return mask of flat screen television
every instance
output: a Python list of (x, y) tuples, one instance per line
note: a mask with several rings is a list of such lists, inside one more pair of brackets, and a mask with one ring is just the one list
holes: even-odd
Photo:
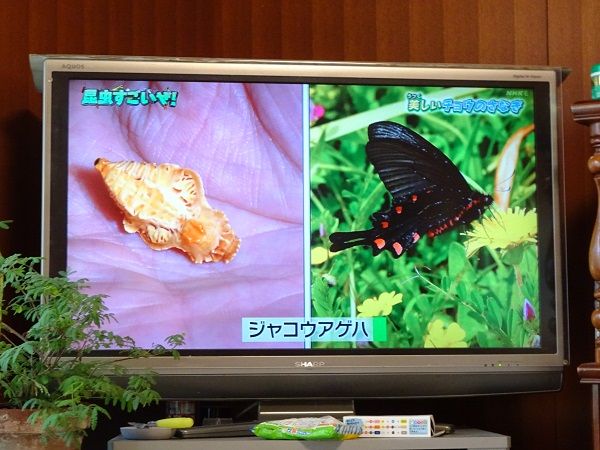
[(559, 161), (561, 69), (510, 67), (32, 55), (32, 70), (43, 95), (43, 213), (42, 240), (45, 271), (52, 274), (66, 269), (89, 281), (90, 292), (107, 294), (107, 305), (117, 319), (110, 327), (147, 347), (173, 333), (186, 333), (180, 361), (165, 357), (136, 362), (132, 370), (148, 365), (158, 374), (159, 389), (165, 398), (212, 399), (337, 399), (457, 396), (559, 390), (566, 361), (565, 290)]

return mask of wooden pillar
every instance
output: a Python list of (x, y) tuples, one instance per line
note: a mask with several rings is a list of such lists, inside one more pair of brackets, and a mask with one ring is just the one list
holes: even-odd
[(589, 270), (594, 283), (594, 308), (591, 314), (591, 322), (595, 330), (595, 341), (594, 362), (586, 363), (579, 366), (578, 371), (581, 383), (592, 383), (592, 421), (594, 450), (600, 450), (600, 399), (599, 395), (600, 373), (600, 101), (584, 101), (573, 104), (571, 108), (574, 121), (580, 124), (588, 126), (590, 131), (590, 141), (593, 151), (588, 161), (588, 168), (592, 175), (596, 186), (598, 203), (595, 222), (589, 249)]

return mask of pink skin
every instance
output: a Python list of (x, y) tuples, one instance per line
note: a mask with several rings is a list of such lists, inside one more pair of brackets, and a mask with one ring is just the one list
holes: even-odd
[[(241, 318), (246, 317), (303, 317), (302, 194), (302, 128), (301, 87), (288, 85), (159, 83), (79, 81), (72, 84), (69, 117), (69, 188), (68, 267), (79, 278), (89, 278), (93, 292), (108, 295), (107, 304), (118, 321), (111, 324), (111, 329), (134, 338), (140, 347), (160, 343), (170, 334), (185, 333), (187, 348), (241, 348)], [(167, 162), (194, 169), (202, 178), (209, 205), (224, 212), (241, 241), (240, 251), (230, 264), (218, 263), (193, 264), (186, 255), (176, 250), (156, 251), (149, 249), (137, 234), (128, 234), (123, 229), (121, 212), (114, 203), (93, 164), (99, 156), (112, 161), (130, 160), (160, 163)], [(145, 106), (81, 106), (82, 88), (110, 89), (121, 84), (130, 89), (178, 90), (177, 107)], [(264, 344), (244, 344), (245, 348), (272, 347)]]

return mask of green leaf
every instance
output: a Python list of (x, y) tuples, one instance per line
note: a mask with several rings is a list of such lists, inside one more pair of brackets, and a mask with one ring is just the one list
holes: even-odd
[(503, 310), (496, 299), (490, 299), (488, 306), (487, 317), (489, 322), (494, 326), (498, 328), (502, 327)]
[[(153, 355), (178, 355), (175, 349), (184, 342), (184, 335), (168, 336), (165, 345), (158, 345), (148, 350), (138, 348), (132, 338), (118, 335), (103, 328), (114, 319), (104, 303), (104, 295), (87, 295), (87, 281), (83, 279), (71, 279), (73, 274), (61, 273), (53, 278), (38, 273), (40, 258), (15, 254), (7, 257), (0, 256), (0, 291), (15, 293), (10, 300), (5, 300), (3, 315), (7, 312), (30, 321), (31, 325), (24, 335), (0, 320), (0, 387), (4, 398), (13, 405), (28, 409), (35, 409), (28, 420), (40, 422), (45, 438), (59, 437), (67, 443), (80, 443), (87, 427), (93, 428), (97, 426), (99, 416), (109, 417), (108, 411), (97, 403), (118, 405), (128, 411), (159, 401), (159, 393), (154, 390), (154, 373), (150, 371), (130, 377), (119, 361), (88, 361), (83, 358), (95, 350), (106, 348), (122, 348), (122, 359), (144, 358)], [(108, 377), (104, 373), (117, 373), (129, 378), (126, 390)], [(6, 221), (0, 221), (0, 229), (6, 229)]]
[(462, 327), (466, 334), (465, 341), (469, 341), (481, 332), (486, 331), (485, 318), (480, 314), (476, 313), (473, 309), (468, 307), (463, 304), (459, 304), (457, 315), (457, 323)]
[(465, 247), (461, 244), (457, 242), (452, 242), (449, 247), (448, 252), (448, 271), (449, 275), (452, 280), (456, 279), (465, 270), (469, 268), (469, 264), (468, 259), (466, 255)]
[(506, 264), (515, 266), (520, 264), (523, 258), (524, 253), (525, 245), (519, 245), (514, 247), (507, 249), (504, 253), (502, 257), (502, 261)]
[(335, 297), (331, 295), (327, 284), (322, 278), (318, 278), (313, 282), (311, 292), (313, 300), (313, 306), (317, 317), (335, 317), (334, 299)]
[(423, 340), (423, 329), (420, 324), (419, 317), (413, 310), (409, 312), (404, 314), (404, 322), (406, 326), (407, 331), (411, 334), (415, 342), (419, 342)]

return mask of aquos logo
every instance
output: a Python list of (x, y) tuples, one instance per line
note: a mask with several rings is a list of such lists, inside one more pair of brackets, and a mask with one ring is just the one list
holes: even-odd
[(324, 361), (297, 361), (293, 363), (295, 367), (304, 368), (322, 367), (326, 365)]
[(75, 70), (84, 69), (86, 65), (82, 64), (70, 64), (66, 63), (68, 64), (62, 64), (62, 69), (71, 70)]

